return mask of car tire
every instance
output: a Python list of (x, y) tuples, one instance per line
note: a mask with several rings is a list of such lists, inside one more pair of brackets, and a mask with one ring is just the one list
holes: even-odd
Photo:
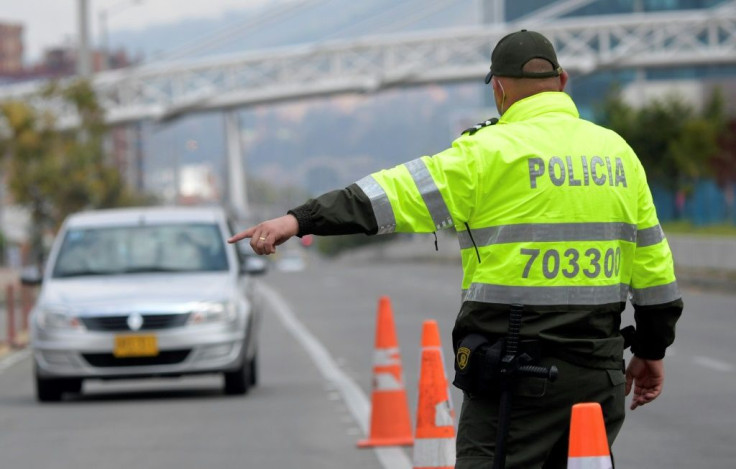
[(63, 380), (63, 391), (65, 392), (77, 394), (81, 393), (82, 391), (83, 380), (78, 378), (68, 378)]
[(58, 379), (48, 379), (40, 378), (37, 374), (35, 378), (37, 400), (41, 402), (56, 402), (61, 401), (62, 395), (64, 391), (64, 380)]
[(73, 393), (77, 394), (82, 392), (83, 379), (79, 378), (42, 378), (38, 373), (36, 364), (34, 372), (36, 391), (36, 396), (38, 401), (43, 402), (57, 402), (61, 400), (64, 393)]
[(257, 359), (257, 355), (254, 355), (252, 359), (250, 361), (250, 385), (253, 386), (257, 385), (258, 379)]
[(251, 383), (251, 366), (252, 361), (249, 361), (244, 358), (242, 364), (237, 370), (230, 372), (224, 372), (224, 392), (228, 395), (241, 395), (246, 394)]

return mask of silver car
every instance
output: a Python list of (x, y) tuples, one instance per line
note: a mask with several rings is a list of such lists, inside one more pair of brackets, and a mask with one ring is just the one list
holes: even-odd
[(206, 373), (223, 373), (226, 394), (243, 394), (257, 381), (256, 358), (260, 314), (253, 300), (253, 274), (263, 273), (265, 266), (259, 259), (244, 256), (225, 240), (233, 233), (232, 226), (222, 208), (147, 207), (83, 212), (70, 216), (64, 223), (52, 247), (42, 278), (26, 275), (23, 279), (26, 284), (41, 283), (41, 290), (31, 315), (31, 336), (37, 397), (41, 401), (59, 401), (64, 393), (81, 393), (83, 380), (172, 376)]

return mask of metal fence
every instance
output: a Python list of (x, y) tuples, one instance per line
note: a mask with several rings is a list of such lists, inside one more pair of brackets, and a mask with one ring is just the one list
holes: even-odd
[(666, 222), (682, 220), (688, 221), (697, 226), (705, 226), (717, 224), (727, 224), (736, 225), (736, 183), (726, 187), (719, 187), (714, 180), (700, 180), (692, 185), (688, 193), (679, 193), (659, 187), (653, 186), (652, 191), (660, 222)]
[(21, 286), (19, 282), (5, 275), (3, 281), (0, 285), (0, 352), (17, 347), (22, 347), (27, 343), (29, 314), (36, 295), (36, 288)]

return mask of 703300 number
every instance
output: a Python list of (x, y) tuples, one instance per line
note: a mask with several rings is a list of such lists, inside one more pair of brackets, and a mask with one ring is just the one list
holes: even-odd
[(580, 266), (581, 251), (574, 248), (569, 248), (563, 251), (556, 249), (547, 249), (542, 254), (542, 249), (534, 249), (520, 248), (521, 255), (529, 257), (522, 274), (522, 278), (528, 278), (535, 266), (535, 262), (541, 257), (541, 271), (545, 278), (552, 279), (558, 277), (560, 273), (567, 278), (573, 278), (581, 274), (591, 279), (599, 277), (602, 273), (607, 278), (619, 275), (621, 263), (621, 247), (607, 249), (603, 252), (596, 248), (588, 248), (582, 255), (588, 260), (586, 269)]

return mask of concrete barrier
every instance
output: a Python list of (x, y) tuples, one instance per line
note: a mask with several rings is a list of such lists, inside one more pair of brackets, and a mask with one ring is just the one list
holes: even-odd
[[(736, 238), (709, 236), (679, 235), (668, 235), (667, 238), (671, 248), (679, 280), (684, 284), (695, 284), (701, 286), (710, 286), (736, 290)], [(435, 239), (433, 234), (419, 234), (403, 236), (394, 241), (352, 250), (340, 256), (341, 260), (352, 262), (402, 262), (411, 261), (434, 262), (459, 262), (460, 257), (458, 241), (453, 231), (438, 232), (438, 250), (435, 250)]]
[(685, 268), (700, 269), (708, 269), (717, 271), (732, 272), (736, 273), (736, 238), (693, 236), (669, 235), (667, 237), (672, 251), (676, 266)]

